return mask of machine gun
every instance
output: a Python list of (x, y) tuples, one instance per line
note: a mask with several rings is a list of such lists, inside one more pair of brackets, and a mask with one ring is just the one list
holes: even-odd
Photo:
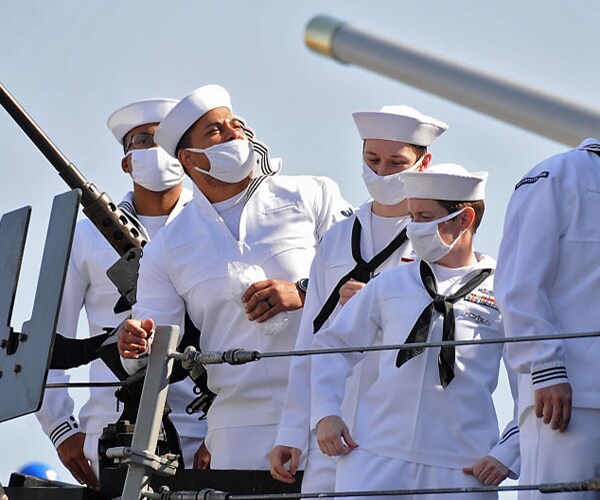
[[(82, 191), (80, 200), (84, 212), (120, 257), (114, 265), (107, 270), (107, 275), (120, 292), (120, 298), (114, 309), (115, 314), (131, 309), (136, 301), (136, 288), (142, 248), (147, 242), (131, 220), (104, 192), (100, 192), (58, 149), (2, 84), (0, 84), (0, 103), (58, 172), (69, 187)], [(124, 383), (117, 395), (124, 404), (124, 410), (119, 422), (126, 427), (135, 422), (144, 376), (129, 377), (120, 364), (119, 356), (114, 339), (115, 328), (107, 328), (105, 332), (85, 339), (71, 339), (56, 333), (50, 368), (67, 369), (86, 364), (100, 357), (109, 368)], [(204, 416), (215, 395), (208, 390), (205, 371), (197, 370), (197, 376), (193, 377), (199, 397), (189, 405), (188, 413), (200, 412)], [(199, 332), (186, 314), (185, 329), (182, 347), (199, 344)], [(177, 448), (174, 443), (178, 442), (174, 428), (168, 418), (169, 408), (165, 412), (164, 424), (167, 431), (167, 438), (172, 448)], [(189, 374), (177, 363), (171, 382), (182, 380)]]
[(117, 288), (121, 296), (115, 308), (115, 313), (129, 310), (136, 300), (136, 285), (142, 249), (146, 242), (142, 235), (125, 213), (111, 200), (107, 194), (98, 190), (95, 185), (88, 181), (78, 169), (65, 157), (1, 83), (0, 84), (0, 103), (9, 114), (57, 171), (61, 177), (71, 189), (80, 189), (82, 194), (80, 202), (86, 215), (120, 256), (119, 260), (107, 271), (107, 275)]

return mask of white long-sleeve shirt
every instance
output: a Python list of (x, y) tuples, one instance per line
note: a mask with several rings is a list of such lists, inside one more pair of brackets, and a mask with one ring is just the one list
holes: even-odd
[[(302, 310), (292, 311), (283, 331), (269, 336), (254, 322), (248, 320), (238, 298), (229, 293), (231, 281), (228, 275), (228, 263), (235, 262), (260, 266), (268, 279), (280, 279), (292, 282), (307, 276), (316, 248), (325, 232), (336, 222), (347, 217), (349, 205), (341, 197), (337, 185), (329, 178), (301, 176), (297, 177), (275, 176), (265, 180), (245, 203), (239, 225), (239, 239), (234, 238), (223, 220), (199, 189), (195, 188), (193, 200), (173, 223), (164, 229), (147, 247), (140, 269), (138, 301), (133, 310), (133, 318), (153, 318), (156, 324), (180, 324), (184, 308), (201, 332), (200, 346), (203, 351), (219, 351), (240, 347), (265, 351), (291, 350), (295, 343)], [(276, 424), (279, 420), (288, 377), (289, 359), (282, 358), (265, 360), (240, 366), (207, 365), (209, 388), (218, 395), (208, 414), (208, 430), (231, 427)], [(127, 369), (135, 370), (143, 360), (124, 360)]]
[[(496, 295), (503, 314), (507, 336), (550, 335), (560, 333), (597, 331), (600, 324), (600, 309), (597, 305), (597, 295), (600, 288), (600, 156), (594, 152), (600, 150), (600, 141), (588, 138), (578, 148), (549, 158), (532, 169), (517, 185), (508, 205), (496, 276)], [(507, 349), (508, 361), (519, 374), (519, 412), (534, 404), (534, 390), (561, 383), (569, 382), (573, 390), (573, 407), (600, 408), (600, 393), (598, 359), (600, 355), (600, 338), (552, 340), (510, 344)]]
[[(431, 348), (396, 368), (397, 350), (380, 351), (377, 378), (359, 398), (353, 437), (362, 449), (377, 455), (436, 466), (459, 468), (472, 465), (484, 455), (493, 455), (515, 473), (519, 470), (519, 446), (516, 420), (511, 421), (500, 437), (492, 395), (497, 385), (499, 365), (503, 355), (503, 344), (456, 347), (455, 378), (444, 390), (440, 384), (438, 369), (439, 348)], [(419, 271), (419, 260), (381, 273), (346, 304), (331, 326), (315, 335), (313, 348), (372, 345), (378, 339), (384, 344), (398, 344), (404, 342), (424, 308), (432, 302), (422, 282)], [(340, 353), (315, 356), (312, 362), (312, 426), (328, 415), (340, 415), (345, 383), (354, 365), (370, 353)], [(496, 338), (503, 336), (502, 320), (493, 300), (493, 279), (491, 275), (466, 297), (454, 304), (456, 340)], [(490, 257), (483, 257), (474, 268), (460, 276), (449, 276), (446, 268), (434, 266), (439, 292), (448, 295), (457, 290), (477, 272), (485, 268), (493, 268), (495, 263)], [(441, 341), (443, 317), (435, 312), (429, 336), (429, 341)]]
[[(116, 314), (112, 311), (120, 296), (115, 286), (106, 275), (106, 271), (118, 260), (118, 255), (101, 234), (87, 218), (77, 222), (67, 273), (57, 331), (67, 337), (76, 338), (80, 311), (85, 308), (90, 334), (95, 335), (103, 332), (103, 327), (115, 327), (128, 316), (128, 312)], [(42, 406), (36, 415), (44, 431), (57, 448), (66, 439), (76, 433), (99, 434), (107, 424), (116, 422), (122, 410), (114, 394), (117, 388), (93, 387), (90, 391), (90, 398), (81, 409), (78, 420), (73, 414), (74, 402), (67, 389), (48, 389), (45, 393)], [(206, 431), (206, 424), (186, 414), (185, 407), (196, 397), (193, 391), (193, 382), (189, 379), (173, 385), (169, 393), (169, 403), (172, 408), (171, 418), (182, 436), (202, 438)], [(90, 364), (89, 380), (93, 382), (114, 382), (118, 380), (101, 359), (97, 359)], [(184, 190), (176, 206), (166, 221), (170, 223), (191, 198), (190, 190)], [(48, 383), (68, 382), (71, 376), (63, 370), (49, 370)], [(125, 198), (131, 201), (131, 193)]]
[[(311, 267), (309, 285), (295, 350), (310, 349), (313, 339), (313, 321), (336, 285), (356, 264), (352, 256), (351, 237), (355, 217), (359, 220), (362, 228), (361, 237), (361, 256), (368, 262), (381, 250), (384, 245), (374, 246), (372, 202), (367, 202), (357, 210), (355, 216), (340, 222), (330, 229), (325, 235), (317, 251)], [(303, 450), (307, 449), (310, 432), (310, 382), (311, 356), (295, 357), (291, 360), (289, 382), (284, 407), (278, 429), (276, 444), (294, 447)], [(372, 362), (377, 356), (371, 356), (366, 364), (362, 362), (354, 368), (352, 379), (347, 385), (348, 389), (344, 401), (344, 419), (351, 427), (360, 381), (366, 385), (375, 375), (377, 366), (376, 362)], [(375, 272), (380, 272), (398, 265), (402, 262), (412, 260), (410, 243), (406, 242), (391, 255)], [(408, 217), (391, 220), (395, 227), (394, 233), (385, 238), (387, 244), (408, 224)], [(341, 308), (339, 304), (322, 328), (326, 328), (333, 320)]]

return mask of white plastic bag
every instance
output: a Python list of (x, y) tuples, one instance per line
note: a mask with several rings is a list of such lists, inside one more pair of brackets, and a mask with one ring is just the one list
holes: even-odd
[[(260, 266), (247, 264), (247, 263), (237, 261), (228, 263), (228, 273), (230, 280), (229, 294), (233, 301), (237, 303), (245, 313), (246, 306), (242, 301), (242, 297), (247, 290), (253, 283), (266, 280), (267, 278), (264, 271)], [(289, 312), (283, 311), (261, 323), (253, 321), (254, 325), (267, 335), (274, 335), (284, 330), (290, 319)]]

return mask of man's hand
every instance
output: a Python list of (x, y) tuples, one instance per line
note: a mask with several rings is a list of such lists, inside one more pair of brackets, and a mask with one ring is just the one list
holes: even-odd
[(329, 456), (347, 455), (353, 449), (357, 448), (358, 444), (353, 440), (346, 425), (339, 416), (331, 415), (320, 420), (317, 425), (317, 440), (320, 448), (323, 453)]
[(246, 304), (246, 313), (249, 320), (261, 323), (281, 312), (296, 310), (302, 308), (304, 304), (304, 295), (297, 288), (295, 283), (279, 280), (272, 279), (253, 283), (246, 291), (242, 298), (242, 302)]
[(486, 455), (478, 461), (471, 467), (462, 468), (464, 473), (472, 475), (486, 485), (492, 485), (497, 486), (507, 477), (510, 471), (506, 466), (496, 459), (488, 455)]
[(193, 469), (208, 469), (210, 465), (211, 457), (210, 453), (207, 448), (204, 441), (202, 443), (194, 455), (193, 465)]
[(340, 296), (339, 302), (342, 306), (346, 304), (354, 295), (364, 288), (365, 283), (359, 282), (354, 280), (350, 280), (341, 287), (339, 292)]
[(136, 358), (141, 354), (147, 351), (148, 347), (148, 340), (154, 331), (154, 323), (152, 319), (144, 320), (133, 320), (129, 319), (123, 324), (119, 330), (118, 335), (118, 348), (120, 355), (124, 358)]
[[(273, 448), (269, 454), (270, 469), (272, 477), (275, 479), (288, 484), (294, 483), (295, 479), (295, 475), (298, 469), (301, 455), (301, 450), (297, 448), (279, 445), (278, 445)], [(289, 471), (284, 467), (287, 462), (290, 462)]]
[(83, 448), (85, 437), (85, 433), (78, 433), (69, 437), (58, 446), (57, 451), (59, 458), (65, 467), (70, 471), (73, 476), (80, 484), (84, 484), (93, 489), (98, 490), (99, 486), (98, 480), (95, 474), (83, 452)]
[(569, 383), (562, 383), (540, 389), (534, 390), (535, 409), (535, 413), (538, 418), (542, 418), (543, 423), (549, 424), (553, 430), (559, 430), (564, 433), (567, 429), (571, 418), (572, 398), (572, 390)]

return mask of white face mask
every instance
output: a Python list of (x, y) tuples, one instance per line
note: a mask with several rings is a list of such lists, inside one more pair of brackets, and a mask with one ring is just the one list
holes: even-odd
[(464, 231), (462, 231), (456, 239), (450, 244), (446, 244), (442, 239), (438, 230), (438, 224), (445, 222), (454, 218), (464, 211), (464, 207), (463, 209), (436, 220), (428, 222), (417, 222), (411, 221), (407, 226), (407, 235), (416, 254), (423, 260), (430, 263), (436, 262), (446, 256), (452, 249)]
[(135, 149), (127, 153), (131, 167), (130, 175), (135, 183), (151, 191), (160, 192), (168, 189), (180, 183), (184, 175), (183, 169), (180, 163), (174, 158), (169, 155), (163, 148), (157, 147), (146, 149)]
[(409, 172), (417, 170), (421, 164), (424, 157), (422, 157), (415, 165), (401, 172), (385, 176), (378, 176), (363, 160), (362, 169), (362, 177), (369, 193), (374, 200), (384, 205), (394, 205), (399, 203), (406, 198), (404, 184), (402, 177), (405, 172)]
[(198, 167), (193, 168), (200, 172), (226, 183), (237, 183), (248, 177), (252, 171), (255, 163), (255, 153), (249, 140), (236, 139), (218, 144), (205, 149), (189, 148), (187, 150), (193, 152), (205, 154), (209, 160), (210, 166), (210, 172)]

